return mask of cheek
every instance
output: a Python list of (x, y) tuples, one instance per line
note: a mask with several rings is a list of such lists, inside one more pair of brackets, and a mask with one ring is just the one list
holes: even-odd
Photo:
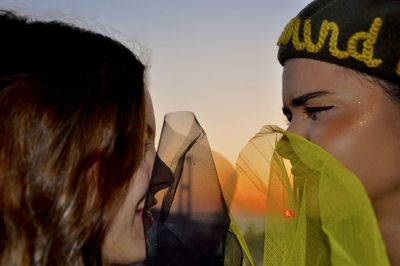
[(309, 132), (308, 136), (310, 141), (315, 143), (323, 148), (340, 160), (341, 157), (353, 150), (351, 146), (355, 145), (358, 141), (359, 136), (358, 135), (359, 132), (356, 130), (358, 123), (357, 115), (345, 113), (341, 114), (340, 113), (335, 115), (324, 121), (317, 122), (311, 126)]
[(364, 175), (364, 173), (370, 171), (366, 165), (370, 165), (374, 163), (375, 157), (373, 153), (371, 153), (371, 149), (375, 149), (380, 146), (381, 139), (375, 134), (381, 130), (381, 122), (378, 115), (375, 116), (368, 111), (352, 110), (353, 111), (335, 115), (324, 123), (316, 124), (310, 132), (310, 140), (323, 148), (331, 154), (340, 162), (360, 177)]
[(340, 117), (336, 120), (331, 120), (323, 126), (316, 127), (314, 131), (310, 134), (310, 140), (323, 148), (330, 153), (339, 161), (356, 174), (361, 180), (371, 198), (375, 198), (398, 183), (398, 175), (400, 163), (397, 154), (400, 146), (395, 127), (389, 118), (391, 117), (387, 113), (370, 111), (349, 113)]
[(149, 186), (150, 180), (150, 172), (149, 167), (146, 162), (142, 162), (142, 164), (140, 168), (134, 177), (134, 182), (133, 180), (132, 188), (133, 190), (132, 195), (135, 199), (134, 201), (138, 203), (143, 198), (147, 191)]

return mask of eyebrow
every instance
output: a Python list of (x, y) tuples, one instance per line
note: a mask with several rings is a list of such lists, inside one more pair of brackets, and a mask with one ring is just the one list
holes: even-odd
[(307, 102), (309, 100), (315, 98), (320, 97), (331, 94), (333, 93), (326, 91), (315, 91), (317, 92), (313, 92), (307, 93), (292, 99), (291, 104), (294, 106), (300, 106)]
[[(304, 94), (292, 99), (291, 101), (291, 105), (296, 106), (301, 106), (305, 104), (308, 100), (319, 97), (332, 94), (331, 92), (325, 91), (320, 91), (312, 92)], [(290, 114), (290, 111), (288, 107), (283, 106), (282, 109), (284, 115), (286, 115)]]

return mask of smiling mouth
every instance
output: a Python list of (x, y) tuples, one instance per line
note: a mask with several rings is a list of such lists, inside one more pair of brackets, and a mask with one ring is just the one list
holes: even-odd
[(141, 217), (143, 221), (147, 226), (151, 226), (153, 224), (154, 220), (154, 218), (151, 211), (151, 208), (155, 206), (158, 202), (156, 198), (152, 195), (151, 196), (151, 197), (147, 199), (147, 201), (144, 207), (145, 208), (141, 208), (137, 209), (136, 214)]
[(154, 220), (154, 219), (151, 212), (149, 211), (151, 210), (147, 210), (142, 213), (142, 217), (144, 217), (146, 219), (150, 219), (152, 223)]
[(153, 224), (154, 220), (153, 216), (150, 210), (148, 208), (147, 210), (143, 209), (140, 209), (136, 211), (137, 215), (141, 217), (144, 223), (149, 227)]

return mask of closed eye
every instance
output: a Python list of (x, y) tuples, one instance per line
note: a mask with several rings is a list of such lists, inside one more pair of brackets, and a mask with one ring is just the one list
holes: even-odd
[(152, 149), (153, 145), (153, 142), (146, 142), (145, 147), (145, 149), (146, 151)]

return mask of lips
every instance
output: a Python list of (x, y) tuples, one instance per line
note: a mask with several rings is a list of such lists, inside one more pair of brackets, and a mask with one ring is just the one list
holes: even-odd
[(150, 228), (152, 225), (154, 221), (154, 218), (152, 213), (151, 208), (155, 206), (158, 202), (154, 195), (149, 193), (147, 197), (146, 202), (144, 208), (140, 209), (138, 209), (137, 214), (142, 218), (144, 225), (145, 223), (146, 228)]
[(147, 229), (151, 227), (154, 221), (153, 215), (149, 209), (139, 209), (136, 211), (136, 215), (141, 218), (144, 224)]
[(154, 222), (154, 219), (151, 212), (148, 209), (147, 211), (143, 211), (142, 214), (142, 218), (146, 223), (151, 224)]
[(151, 211), (149, 209), (145, 209), (141, 211), (140, 213), (144, 226), (146, 232), (152, 226), (154, 222), (154, 218)]

